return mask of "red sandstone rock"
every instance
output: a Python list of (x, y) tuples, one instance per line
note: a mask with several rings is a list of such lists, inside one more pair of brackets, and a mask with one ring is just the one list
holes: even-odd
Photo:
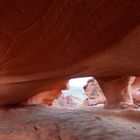
[(61, 92), (61, 90), (67, 89), (67, 84), (68, 80), (61, 80), (61, 81), (53, 83), (54, 84), (51, 84), (49, 88), (51, 90), (48, 90), (42, 93), (40, 93), (30, 98), (27, 102), (27, 104), (43, 104), (52, 105), (52, 102), (60, 96)]
[[(140, 75), (139, 55), (140, 49), (140, 7), (140, 0), (126, 0), (128, 1), (120, 0), (100, 0), (102, 1), (94, 0), (78, 0), (74, 1), (68, 0), (57, 1), (43, 0), (20, 0), (6, 1), (2, 0), (0, 3), (0, 76), (0, 105), (13, 104), (22, 102), (34, 95), (48, 89), (48, 87), (43, 89), (41, 88), (57, 80), (65, 79), (69, 79), (73, 77), (86, 76), (92, 75), (96, 77), (102, 77), (111, 78), (119, 76), (123, 76)], [(118, 92), (115, 91), (116, 86), (114, 84), (109, 86), (109, 89), (102, 85), (105, 94), (111, 102), (116, 101), (121, 99), (121, 90), (117, 89)], [(110, 95), (106, 95), (109, 91)]]
[(131, 82), (131, 90), (132, 96), (134, 100), (135, 103), (139, 105), (140, 105), (140, 90), (139, 92), (140, 86), (140, 77), (136, 77), (133, 82), (132, 84)]
[(98, 78), (98, 81), (104, 93), (107, 100), (107, 104), (106, 105), (107, 108), (125, 108), (129, 106), (129, 107), (136, 106), (133, 103), (132, 95), (131, 95), (129, 87), (130, 83), (129, 84), (130, 78), (131, 77), (115, 77), (111, 78), (106, 77), (102, 78)]

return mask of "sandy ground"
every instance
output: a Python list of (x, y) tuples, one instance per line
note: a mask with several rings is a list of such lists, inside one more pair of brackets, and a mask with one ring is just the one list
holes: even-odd
[(34, 106), (30, 106), (6, 107), (0, 109), (0, 140), (133, 140), (140, 140), (140, 112), (137, 110), (105, 110), (100, 107), (95, 108), (91, 107), (84, 108), (80, 109), (71, 110), (65, 109), (58, 109), (42, 105)]

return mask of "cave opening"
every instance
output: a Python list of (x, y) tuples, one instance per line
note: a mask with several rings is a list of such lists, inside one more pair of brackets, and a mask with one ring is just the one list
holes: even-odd
[(83, 107), (99, 106), (103, 106), (106, 101), (106, 100), (100, 87), (97, 81), (94, 77), (81, 77), (79, 78), (74, 78), (69, 80), (67, 84), (67, 89), (61, 91), (61, 95), (58, 98), (53, 101), (52, 106), (55, 107), (64, 108), (73, 109)]
[[(100, 107), (104, 108), (108, 102), (112, 104), (114, 109), (115, 108), (127, 108), (127, 107), (132, 109), (132, 106), (139, 108), (140, 102), (140, 90), (139, 77), (132, 76), (128, 78), (120, 77), (115, 79), (115, 78), (104, 79), (104, 81), (109, 80), (110, 84), (107, 88), (107, 92), (111, 92), (112, 93), (106, 95), (106, 87), (102, 87), (102, 83), (99, 81), (101, 84), (99, 84), (95, 77), (82, 77), (59, 81), (53, 85), (51, 89), (40, 93), (30, 98), (26, 103), (29, 104), (45, 104), (52, 107), (61, 108), (74, 109), (86, 107)], [(122, 100), (115, 100), (119, 97)], [(115, 101), (120, 104), (115, 105)], [(125, 104), (123, 107), (119, 105), (121, 104)], [(111, 84), (115, 82), (115, 86)], [(120, 94), (118, 97), (116, 95)]]

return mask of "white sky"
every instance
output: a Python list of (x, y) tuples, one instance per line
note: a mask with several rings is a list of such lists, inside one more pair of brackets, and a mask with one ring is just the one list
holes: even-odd
[(77, 78), (69, 80), (69, 85), (70, 89), (72, 87), (83, 87), (85, 84), (86, 86), (86, 84), (89, 78), (90, 79), (93, 77), (84, 77), (82, 78)]

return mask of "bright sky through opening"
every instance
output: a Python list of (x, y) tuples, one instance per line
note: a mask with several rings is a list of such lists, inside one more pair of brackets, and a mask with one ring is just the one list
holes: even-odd
[(84, 77), (82, 78), (76, 78), (69, 80), (69, 85), (70, 89), (72, 87), (82, 87), (87, 84), (87, 81), (93, 77)]

